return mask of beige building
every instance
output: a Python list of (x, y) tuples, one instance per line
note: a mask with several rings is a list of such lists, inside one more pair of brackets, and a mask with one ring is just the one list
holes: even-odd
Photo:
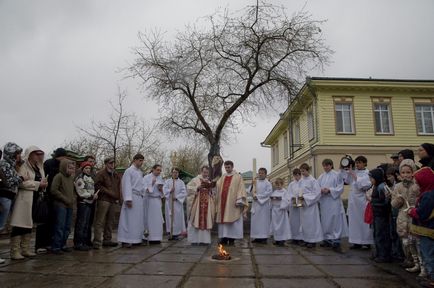
[(326, 158), (332, 159), (337, 170), (341, 159), (346, 153), (354, 158), (361, 154), (368, 158), (368, 168), (373, 168), (382, 163), (391, 163), (390, 155), (406, 148), (416, 151), (419, 144), (426, 142), (434, 143), (434, 80), (353, 79), (349, 78), (323, 78), (315, 77), (307, 79), (304, 85), (262, 143), (263, 146), (271, 148), (272, 170), (269, 178), (281, 177), (290, 181), (290, 171), (304, 162), (308, 163), (312, 168), (312, 175), (317, 178), (322, 172), (321, 162)]

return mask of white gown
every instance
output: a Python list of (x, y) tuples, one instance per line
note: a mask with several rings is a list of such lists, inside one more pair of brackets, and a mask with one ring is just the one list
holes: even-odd
[(163, 237), (163, 226), (162, 203), (162, 199), (163, 195), (158, 189), (158, 185), (164, 185), (164, 181), (160, 176), (156, 177), (155, 185), (152, 185), (152, 181), (155, 176), (151, 172), (144, 177), (144, 182), (145, 192), (147, 196), (147, 202), (146, 214), (148, 233), (148, 241), (161, 241)]
[(369, 177), (369, 169), (359, 170), (356, 169), (355, 172), (357, 176), (356, 182), (350, 174), (346, 171), (342, 169), (342, 176), (345, 182), (351, 185), (351, 188), (348, 201), (348, 211), (347, 209), (349, 226), (349, 242), (353, 244), (369, 245), (374, 243), (373, 236), (373, 231), (368, 224), (364, 223), (364, 214), (367, 203), (366, 195), (366, 191), (370, 188), (371, 184)]
[[(173, 217), (174, 221), (173, 228), (173, 235), (178, 235), (186, 232), (186, 227), (184, 213), (184, 209), (183, 205), (187, 195), (186, 187), (184, 183), (181, 179), (175, 179), (175, 187), (173, 203), (173, 213), (174, 211)], [(165, 199), (165, 214), (166, 232), (171, 232), (172, 206), (172, 200), (170, 191), (173, 186), (173, 179), (167, 179), (163, 188)]]
[(271, 183), (266, 179), (262, 180), (256, 180), (256, 192), (257, 200), (253, 200), (252, 205), (251, 213), (251, 217), (250, 238), (255, 239), (265, 239), (269, 237), (270, 229), (271, 215), (271, 211), (270, 196), (273, 192)]
[[(275, 241), (283, 241), (287, 240), (291, 238), (291, 233), (288, 214), (287, 205), (283, 204), (282, 206), (282, 200), (286, 192), (286, 189), (279, 190), (275, 190), (271, 195), (271, 234)], [(272, 199), (275, 197), (277, 199)]]
[(301, 228), (304, 242), (313, 243), (319, 242), (323, 240), (323, 235), (319, 212), (318, 202), (321, 196), (320, 188), (316, 179), (310, 175), (307, 177), (302, 176), (300, 183), (303, 194), (305, 205), (300, 208), (300, 216)]
[(318, 180), (319, 188), (326, 188), (330, 189), (330, 193), (322, 194), (319, 202), (320, 206), (321, 222), (325, 240), (337, 240), (348, 236), (348, 224), (341, 196), (344, 190), (342, 177), (336, 171), (332, 170), (330, 172), (321, 174)]
[(296, 195), (299, 195), (301, 181), (294, 180), (289, 184), (286, 192), (283, 197), (281, 205), (287, 209), (288, 209), (289, 213), (290, 235), (292, 240), (302, 240), (303, 238), (301, 229), (300, 216), (300, 208), (293, 207), (292, 200)]
[[(119, 242), (128, 243), (141, 243), (144, 231), (144, 227), (143, 223), (144, 217), (144, 204), (143, 199), (144, 195), (143, 174), (141, 170), (132, 165), (125, 172), (122, 178), (122, 194), (124, 201), (121, 210), (118, 229), (118, 234), (117, 238)], [(132, 207), (129, 209), (126, 205), (126, 201), (132, 201)]]

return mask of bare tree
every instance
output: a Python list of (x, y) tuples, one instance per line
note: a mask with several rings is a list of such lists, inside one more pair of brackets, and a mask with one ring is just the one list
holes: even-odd
[(160, 105), (160, 124), (173, 135), (184, 135), (204, 137), (209, 145), (208, 162), (210, 166), (213, 156), (220, 155), (220, 146), (229, 133), (237, 132), (240, 124), (250, 119), (257, 112), (285, 102), (297, 92), (301, 82), (311, 69), (322, 68), (332, 52), (324, 43), (320, 27), (322, 21), (312, 20), (310, 15), (302, 11), (289, 18), (283, 8), (263, 3), (253, 6), (249, 6), (239, 12), (232, 14), (226, 11), (205, 18), (204, 23), (200, 23), (200, 28), (191, 25), (183, 32), (179, 32), (175, 40), (171, 42), (164, 41), (162, 33), (156, 32), (138, 33), (142, 45), (134, 50), (137, 58), (129, 68), (130, 75), (139, 78), (147, 89), (147, 97), (156, 100)]
[(191, 145), (184, 145), (180, 147), (176, 150), (176, 164), (178, 168), (191, 174), (195, 175), (199, 172), (201, 167), (207, 163), (207, 157), (204, 151), (206, 150), (201, 145), (189, 144)]
[(84, 154), (90, 154), (94, 155), (99, 159), (109, 156), (114, 157), (118, 166), (128, 167), (131, 162), (134, 155), (139, 152), (144, 154), (146, 162), (153, 162), (162, 158), (162, 153), (160, 150), (160, 140), (155, 136), (157, 135), (155, 126), (151, 127), (145, 124), (144, 120), (139, 118), (136, 114), (125, 111), (125, 103), (127, 94), (119, 90), (115, 103), (110, 101), (112, 111), (107, 121), (92, 121), (90, 127), (77, 127), (81, 135), (76, 139), (66, 145), (79, 151)]

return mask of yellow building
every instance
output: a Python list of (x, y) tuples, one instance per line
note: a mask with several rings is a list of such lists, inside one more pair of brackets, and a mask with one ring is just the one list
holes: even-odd
[(280, 119), (266, 138), (261, 144), (271, 148), (272, 170), (269, 178), (281, 177), (290, 181), (290, 171), (304, 162), (308, 163), (312, 168), (312, 175), (317, 178), (322, 172), (322, 159), (329, 158), (333, 160), (337, 170), (341, 159), (346, 153), (354, 158), (361, 154), (368, 158), (368, 168), (373, 168), (382, 163), (391, 163), (390, 155), (404, 149), (409, 148), (415, 151), (420, 144), (426, 142), (434, 143), (434, 80), (353, 79), (349, 78), (324, 78), (314, 77), (309, 78), (296, 96), (291, 102), (285, 112), (280, 115)]

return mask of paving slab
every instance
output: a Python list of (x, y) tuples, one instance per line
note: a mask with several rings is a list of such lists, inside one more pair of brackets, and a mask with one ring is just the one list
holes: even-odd
[(386, 280), (378, 279), (373, 280), (371, 279), (361, 279), (347, 278), (343, 279), (336, 278), (332, 279), (337, 282), (341, 288), (398, 288), (396, 287), (403, 288), (408, 288), (412, 286), (407, 285), (401, 281), (394, 279), (390, 279)]
[(283, 288), (281, 287), (290, 288), (317, 288), (315, 287), (322, 288), (336, 288), (336, 286), (328, 280), (326, 279), (295, 279), (297, 278), (291, 279), (278, 278), (276, 279), (262, 279), (263, 287), (266, 288)]
[(160, 262), (181, 262), (181, 263), (185, 262), (192, 263), (196, 262), (200, 260), (201, 256), (200, 254), (161, 254), (161, 253), (151, 257), (146, 260), (147, 262), (151, 262), (155, 261)]
[(252, 265), (229, 265), (214, 263), (205, 263), (196, 266), (192, 272), (192, 275), (197, 276), (225, 277), (254, 277), (254, 273)]
[(30, 260), (14, 261), (9, 265), (0, 267), (0, 271), (9, 272), (35, 273), (52, 274), (57, 274), (66, 272), (70, 271), (71, 267), (77, 264), (81, 263), (77, 261), (58, 261), (55, 259), (42, 261), (34, 259), (35, 260)]
[(137, 274), (158, 275), (183, 275), (187, 273), (191, 267), (192, 267), (193, 263), (187, 263), (165, 262), (143, 262), (145, 263), (140, 263), (136, 265), (132, 268), (128, 270), (123, 272), (123, 274)]
[(291, 248), (273, 247), (266, 248), (264, 247), (256, 247), (252, 249), (252, 250), (255, 255), (298, 255), (299, 253), (295, 250)]
[(287, 264), (308, 264), (307, 260), (306, 259), (299, 255), (257, 255), (256, 254), (255, 259), (258, 264), (282, 265)]
[[(18, 285), (14, 286), (8, 286), (10, 283), (10, 278), (6, 278), (6, 282), (2, 282), (1, 286), (5, 288), (4, 283), (7, 283), (6, 287), (35, 288), (35, 287), (54, 288), (63, 287), (69, 288), (86, 287), (95, 287), (103, 282), (108, 278), (102, 277), (90, 277), (82, 276), (77, 279), (77, 276), (65, 275), (46, 275), (38, 274), (31, 277), (22, 277), (24, 278)], [(8, 277), (10, 277), (10, 273)]]
[(376, 278), (393, 277), (393, 275), (387, 273), (380, 269), (370, 265), (344, 265), (346, 266), (340, 265), (318, 265), (317, 267), (329, 275), (333, 277), (355, 278), (362, 277)]
[(314, 264), (325, 264), (346, 265), (365, 265), (369, 264), (367, 260), (365, 259), (353, 256), (343, 255), (338, 256), (332, 255), (333, 256), (315, 255), (306, 255), (305, 257), (311, 262)]
[(201, 288), (205, 287), (222, 288), (231, 288), (235, 287), (244, 288), (251, 288), (255, 287), (255, 279), (239, 278), (218, 278), (202, 277), (198, 277), (192, 276), (194, 277), (190, 277), (183, 287), (188, 288)]
[(326, 277), (326, 274), (322, 272), (318, 269), (312, 265), (258, 265), (259, 272), (261, 277), (279, 277), (283, 278), (298, 277)]
[(102, 288), (132, 288), (143, 287), (166, 288), (173, 288), (177, 286), (180, 282), (182, 278), (181, 276), (161, 276), (139, 275), (118, 275), (106, 281), (97, 287)]

